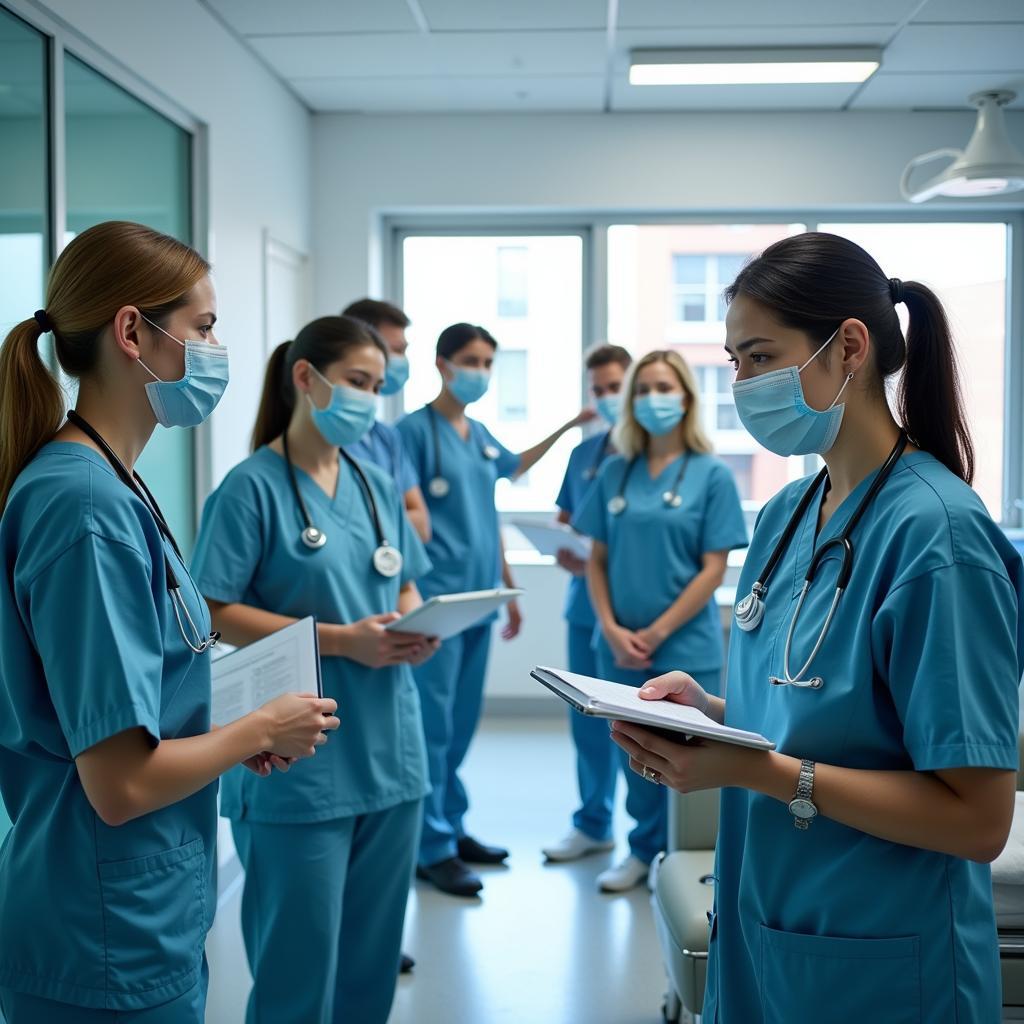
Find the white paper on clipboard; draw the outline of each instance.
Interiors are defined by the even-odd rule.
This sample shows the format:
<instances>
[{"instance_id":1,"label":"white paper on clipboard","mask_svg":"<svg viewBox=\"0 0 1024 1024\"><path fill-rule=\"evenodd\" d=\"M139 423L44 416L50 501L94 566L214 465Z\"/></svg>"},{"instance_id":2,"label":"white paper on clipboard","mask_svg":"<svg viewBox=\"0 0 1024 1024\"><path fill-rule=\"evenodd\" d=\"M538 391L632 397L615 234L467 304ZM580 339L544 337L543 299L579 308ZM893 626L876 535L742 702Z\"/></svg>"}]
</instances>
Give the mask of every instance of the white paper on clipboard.
<instances>
[{"instance_id":1,"label":"white paper on clipboard","mask_svg":"<svg viewBox=\"0 0 1024 1024\"><path fill-rule=\"evenodd\" d=\"M316 619L310 615L257 641L219 657L212 663L212 698L211 719L214 725L225 726L279 696L288 693L314 693L323 696Z\"/></svg>"}]
</instances>

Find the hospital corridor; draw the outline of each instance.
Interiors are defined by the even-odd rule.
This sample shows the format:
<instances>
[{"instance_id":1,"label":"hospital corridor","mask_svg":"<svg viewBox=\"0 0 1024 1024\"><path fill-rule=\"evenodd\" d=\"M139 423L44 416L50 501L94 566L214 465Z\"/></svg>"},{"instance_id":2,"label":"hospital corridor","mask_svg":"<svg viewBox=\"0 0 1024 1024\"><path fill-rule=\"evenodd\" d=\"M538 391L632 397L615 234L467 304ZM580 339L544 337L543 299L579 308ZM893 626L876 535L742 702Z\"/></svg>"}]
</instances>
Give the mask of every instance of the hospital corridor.
<instances>
[{"instance_id":1,"label":"hospital corridor","mask_svg":"<svg viewBox=\"0 0 1024 1024\"><path fill-rule=\"evenodd\" d=\"M1024 0L0 0L0 1024L1005 1024L1024 1014Z\"/></svg>"}]
</instances>

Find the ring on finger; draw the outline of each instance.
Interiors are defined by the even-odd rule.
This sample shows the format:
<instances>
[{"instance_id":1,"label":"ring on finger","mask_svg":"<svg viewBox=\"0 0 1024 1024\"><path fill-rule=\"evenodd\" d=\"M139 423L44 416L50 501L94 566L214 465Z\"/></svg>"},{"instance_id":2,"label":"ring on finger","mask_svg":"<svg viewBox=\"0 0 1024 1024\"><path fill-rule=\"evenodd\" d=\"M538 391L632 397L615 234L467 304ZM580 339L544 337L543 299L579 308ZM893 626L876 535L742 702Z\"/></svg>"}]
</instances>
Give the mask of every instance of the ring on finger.
<instances>
[{"instance_id":1,"label":"ring on finger","mask_svg":"<svg viewBox=\"0 0 1024 1024\"><path fill-rule=\"evenodd\" d=\"M655 784L661 784L661 777L660 773L646 765L644 765L641 774L644 779Z\"/></svg>"}]
</instances>

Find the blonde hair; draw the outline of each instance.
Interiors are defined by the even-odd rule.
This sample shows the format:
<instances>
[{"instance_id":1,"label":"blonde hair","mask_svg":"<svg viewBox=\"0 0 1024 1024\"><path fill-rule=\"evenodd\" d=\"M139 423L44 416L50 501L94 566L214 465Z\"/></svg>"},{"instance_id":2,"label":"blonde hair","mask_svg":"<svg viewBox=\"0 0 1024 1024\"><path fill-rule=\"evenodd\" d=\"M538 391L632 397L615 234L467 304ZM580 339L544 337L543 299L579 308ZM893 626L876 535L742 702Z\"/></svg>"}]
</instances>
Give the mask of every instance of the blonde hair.
<instances>
[{"instance_id":1,"label":"blonde hair","mask_svg":"<svg viewBox=\"0 0 1024 1024\"><path fill-rule=\"evenodd\" d=\"M613 441L619 452L630 459L646 451L649 441L649 434L636 420L634 415L635 387L636 378L645 367L655 363L664 363L673 370L680 383L686 399L686 413L681 425L684 446L689 451L697 453L713 453L713 447L703 428L701 421L699 395L695 377L689 365L678 352L671 350L656 350L646 354L633 365L628 374L623 387L624 398L618 423L613 432Z\"/></svg>"},{"instance_id":2,"label":"blonde hair","mask_svg":"<svg viewBox=\"0 0 1024 1024\"><path fill-rule=\"evenodd\" d=\"M95 371L101 333L122 306L134 305L156 324L187 301L187 293L209 273L210 265L195 250L173 238L134 222L112 221L93 226L76 237L60 254L49 275L45 310L19 323L10 331L0 351L0 509L4 508L17 476L43 445L49 442L60 428L65 414L65 394L39 352L39 338L52 330L57 359L68 376L78 378Z\"/></svg>"}]
</instances>

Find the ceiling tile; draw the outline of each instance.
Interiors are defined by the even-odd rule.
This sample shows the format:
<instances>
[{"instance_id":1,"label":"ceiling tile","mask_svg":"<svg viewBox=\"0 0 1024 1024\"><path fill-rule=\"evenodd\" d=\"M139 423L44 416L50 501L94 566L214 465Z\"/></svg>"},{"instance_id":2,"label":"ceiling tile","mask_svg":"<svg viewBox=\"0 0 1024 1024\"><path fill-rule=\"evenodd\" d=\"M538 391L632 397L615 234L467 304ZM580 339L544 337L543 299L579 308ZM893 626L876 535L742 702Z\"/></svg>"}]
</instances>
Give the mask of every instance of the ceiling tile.
<instances>
[{"instance_id":1,"label":"ceiling tile","mask_svg":"<svg viewBox=\"0 0 1024 1024\"><path fill-rule=\"evenodd\" d=\"M882 68L887 72L933 72L980 71L991 69L995 72L1024 70L1024 23L1003 23L999 24L945 26L912 24L905 28L886 51Z\"/></svg>"},{"instance_id":2,"label":"ceiling tile","mask_svg":"<svg viewBox=\"0 0 1024 1024\"><path fill-rule=\"evenodd\" d=\"M428 35L284 36L254 39L251 43L283 78L349 77L420 78L433 75L470 77L478 75L490 76L604 74L607 50L603 31L563 33L477 33Z\"/></svg>"},{"instance_id":3,"label":"ceiling tile","mask_svg":"<svg viewBox=\"0 0 1024 1024\"><path fill-rule=\"evenodd\" d=\"M851 85L807 85L757 86L633 87L618 79L613 87L612 108L617 111L727 111L796 110L840 110L856 88Z\"/></svg>"},{"instance_id":4,"label":"ceiling tile","mask_svg":"<svg viewBox=\"0 0 1024 1024\"><path fill-rule=\"evenodd\" d=\"M514 29L564 30L569 29L606 29L608 0L497 0L418 0L431 31L500 31Z\"/></svg>"},{"instance_id":5,"label":"ceiling tile","mask_svg":"<svg viewBox=\"0 0 1024 1024\"><path fill-rule=\"evenodd\" d=\"M915 24L942 22L958 23L971 22L1024 22L1024 3L1018 0L962 0L930 0L914 20Z\"/></svg>"},{"instance_id":6,"label":"ceiling tile","mask_svg":"<svg viewBox=\"0 0 1024 1024\"><path fill-rule=\"evenodd\" d=\"M432 77L399 79L319 78L296 78L289 83L313 109L320 112L341 111L373 113L430 112L600 111L603 103L603 78L595 75L557 78L542 77L527 79L510 77L470 78L459 77L447 78Z\"/></svg>"},{"instance_id":7,"label":"ceiling tile","mask_svg":"<svg viewBox=\"0 0 1024 1024\"><path fill-rule=\"evenodd\" d=\"M852 109L899 109L903 110L936 108L969 110L968 96L974 92L995 88L1009 88L1018 93L1018 98L1009 106L1024 110L1024 75L1001 77L985 72L946 72L930 74L888 74L881 72L871 78L852 105Z\"/></svg>"},{"instance_id":8,"label":"ceiling tile","mask_svg":"<svg viewBox=\"0 0 1024 1024\"><path fill-rule=\"evenodd\" d=\"M200 0L207 6L213 9L237 32L243 35L288 33L355 32L420 32L405 0L374 0L367 2L348 0L290 0Z\"/></svg>"},{"instance_id":9,"label":"ceiling tile","mask_svg":"<svg viewBox=\"0 0 1024 1024\"><path fill-rule=\"evenodd\" d=\"M678 27L682 28L762 26L788 27L872 24L896 25L913 10L919 0L812 0L685 0L619 0L618 28Z\"/></svg>"}]
</instances>

